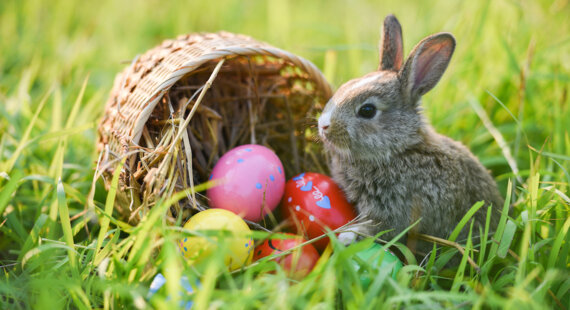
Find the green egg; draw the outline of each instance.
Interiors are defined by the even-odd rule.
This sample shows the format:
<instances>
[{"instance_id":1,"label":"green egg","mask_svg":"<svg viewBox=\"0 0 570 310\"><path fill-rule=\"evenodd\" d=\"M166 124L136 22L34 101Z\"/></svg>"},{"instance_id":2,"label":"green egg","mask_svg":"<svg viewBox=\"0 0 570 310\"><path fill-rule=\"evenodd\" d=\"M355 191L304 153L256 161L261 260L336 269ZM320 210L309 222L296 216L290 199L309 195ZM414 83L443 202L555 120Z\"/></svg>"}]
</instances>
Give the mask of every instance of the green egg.
<instances>
[{"instance_id":1,"label":"green egg","mask_svg":"<svg viewBox=\"0 0 570 310\"><path fill-rule=\"evenodd\" d=\"M371 247L356 253L352 260L353 265L360 277L361 284L365 287L369 286L377 275L383 270L388 269L393 279L396 279L397 274L403 265L396 255L388 250L384 250L382 245L374 243Z\"/></svg>"}]
</instances>

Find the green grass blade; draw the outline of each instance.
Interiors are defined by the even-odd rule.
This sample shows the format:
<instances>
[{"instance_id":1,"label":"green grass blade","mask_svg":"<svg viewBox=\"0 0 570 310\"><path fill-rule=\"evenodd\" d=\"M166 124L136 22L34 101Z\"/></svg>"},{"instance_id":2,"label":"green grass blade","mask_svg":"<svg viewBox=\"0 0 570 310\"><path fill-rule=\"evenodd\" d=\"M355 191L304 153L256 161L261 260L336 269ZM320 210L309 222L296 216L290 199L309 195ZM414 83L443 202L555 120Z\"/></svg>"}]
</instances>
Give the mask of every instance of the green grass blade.
<instances>
[{"instance_id":1,"label":"green grass blade","mask_svg":"<svg viewBox=\"0 0 570 310\"><path fill-rule=\"evenodd\" d=\"M166 241L162 250L162 255L164 255L164 264L162 267L164 275L167 281L166 284L166 291L168 292L167 296L172 296L172 304L176 305L179 304L181 288L180 283L181 276L183 271L183 267L180 263L180 256L179 252L175 243L170 241Z\"/></svg>"},{"instance_id":2,"label":"green grass blade","mask_svg":"<svg viewBox=\"0 0 570 310\"><path fill-rule=\"evenodd\" d=\"M481 266L483 265L487 248L487 241L488 241L490 225L493 208L492 207L488 207L486 217L485 227L483 232L482 233L478 258L478 265Z\"/></svg>"},{"instance_id":3,"label":"green grass blade","mask_svg":"<svg viewBox=\"0 0 570 310\"><path fill-rule=\"evenodd\" d=\"M537 213L538 207L539 193L540 173L538 172L529 178L529 182L530 204L531 207L529 211L529 222L531 230L530 233L530 243L533 244L535 243L537 220L540 218ZM531 260L534 260L534 250L529 251L530 257Z\"/></svg>"},{"instance_id":4,"label":"green grass blade","mask_svg":"<svg viewBox=\"0 0 570 310\"><path fill-rule=\"evenodd\" d=\"M63 168L65 149L65 142L63 139L58 145L53 158L50 168L49 174L56 180L60 180L62 176L63 172ZM48 213L52 228L50 231L49 237L52 239L56 238L54 234L56 230L53 226L56 225L59 207L58 204L57 190L56 189L55 198L50 205ZM45 190L47 192L51 187L47 186Z\"/></svg>"},{"instance_id":5,"label":"green grass blade","mask_svg":"<svg viewBox=\"0 0 570 310\"><path fill-rule=\"evenodd\" d=\"M419 288L422 290L424 290L431 279L432 274L436 259L437 253L437 247L435 243L434 242L430 256L428 262L426 266L426 271L427 271L423 279Z\"/></svg>"},{"instance_id":6,"label":"green grass blade","mask_svg":"<svg viewBox=\"0 0 570 310\"><path fill-rule=\"evenodd\" d=\"M484 201L480 201L476 203L475 203L469 210L462 218L458 224L452 232L449 238L449 240L453 242L456 240L460 233L463 228L467 223L480 208L484 205Z\"/></svg>"},{"instance_id":7,"label":"green grass blade","mask_svg":"<svg viewBox=\"0 0 570 310\"><path fill-rule=\"evenodd\" d=\"M18 215L17 212L9 212L6 217L6 223L10 230L10 234L6 234L12 238L12 239L17 240L18 243L23 243L27 239L28 233L24 227L23 222Z\"/></svg>"},{"instance_id":8,"label":"green grass blade","mask_svg":"<svg viewBox=\"0 0 570 310\"><path fill-rule=\"evenodd\" d=\"M41 135L36 136L28 141L24 147L25 148L36 143L41 143L53 140L58 140L87 131L87 130L95 128L95 122L89 122L91 123L84 124L76 127L54 131Z\"/></svg>"},{"instance_id":9,"label":"green grass blade","mask_svg":"<svg viewBox=\"0 0 570 310\"><path fill-rule=\"evenodd\" d=\"M90 219L91 218L87 215L82 217L82 220L78 221L72 228L72 235L75 237L81 230L85 228Z\"/></svg>"},{"instance_id":10,"label":"green grass blade","mask_svg":"<svg viewBox=\"0 0 570 310\"><path fill-rule=\"evenodd\" d=\"M467 264L467 260L472 250L472 233L474 222L475 221L471 221L470 227L467 240L466 246L460 263L455 275L451 290L453 292L458 292L461 286L464 281L465 271Z\"/></svg>"},{"instance_id":11,"label":"green grass blade","mask_svg":"<svg viewBox=\"0 0 570 310\"><path fill-rule=\"evenodd\" d=\"M561 154L554 153L552 152L543 151L539 153L541 155L552 158L557 159L568 161L570 161L570 156L565 155ZM535 149L534 151L536 151Z\"/></svg>"},{"instance_id":12,"label":"green grass blade","mask_svg":"<svg viewBox=\"0 0 570 310\"><path fill-rule=\"evenodd\" d=\"M50 131L57 131L61 130L62 123L62 105L63 105L62 101L61 87L56 87L55 89L51 107L51 115L50 119L51 125Z\"/></svg>"},{"instance_id":13,"label":"green grass blade","mask_svg":"<svg viewBox=\"0 0 570 310\"><path fill-rule=\"evenodd\" d=\"M556 297L559 299L563 299L566 294L570 291L570 278L568 278L561 284L556 294Z\"/></svg>"},{"instance_id":14,"label":"green grass blade","mask_svg":"<svg viewBox=\"0 0 570 310\"><path fill-rule=\"evenodd\" d=\"M105 244L101 250L93 255L94 264L92 265L96 266L100 266L99 265L103 259L109 256L117 245L117 243L119 239L120 234L120 230L118 229L112 229L114 230L109 230L105 237L111 236L110 241ZM129 249L129 247L125 247L125 251ZM84 272L88 272L87 268Z\"/></svg>"},{"instance_id":15,"label":"green grass blade","mask_svg":"<svg viewBox=\"0 0 570 310\"><path fill-rule=\"evenodd\" d=\"M114 171L112 180L110 188L107 195L104 212L105 216L100 220L100 228L97 241L96 249L96 253L94 256L94 264L95 266L104 258L99 256L99 249L101 248L104 238L107 233L109 227L110 219L114 208L116 193L118 189L119 178L123 167L127 158L123 158Z\"/></svg>"},{"instance_id":16,"label":"green grass blade","mask_svg":"<svg viewBox=\"0 0 570 310\"><path fill-rule=\"evenodd\" d=\"M505 201L502 212L496 232L494 234L493 238L497 243L494 242L491 246L491 249L488 257L491 258L495 256L498 248L498 243L502 238L503 233L508 217L512 192L512 183L509 179L507 190Z\"/></svg>"},{"instance_id":17,"label":"green grass blade","mask_svg":"<svg viewBox=\"0 0 570 310\"><path fill-rule=\"evenodd\" d=\"M25 148L27 142L30 136L32 130L35 126L40 114L53 90L53 86L44 96L41 100L33 116L24 133L20 139L19 138L19 143L16 149L8 161L8 162L0 166L0 171L3 171L9 174L20 155Z\"/></svg>"},{"instance_id":18,"label":"green grass blade","mask_svg":"<svg viewBox=\"0 0 570 310\"><path fill-rule=\"evenodd\" d=\"M11 177L7 184L4 186L0 188L0 215L2 215L7 206L10 201L12 196L19 186L19 182L22 176L22 172L20 171L16 171Z\"/></svg>"},{"instance_id":19,"label":"green grass blade","mask_svg":"<svg viewBox=\"0 0 570 310\"><path fill-rule=\"evenodd\" d=\"M57 188L57 193L59 212L59 216L61 223L64 236L65 243L72 249L68 250L68 254L72 269L77 268L76 253L74 250L73 232L72 232L70 219L69 216L69 210L67 205L65 193L63 185L61 180L59 178Z\"/></svg>"},{"instance_id":20,"label":"green grass blade","mask_svg":"<svg viewBox=\"0 0 570 310\"><path fill-rule=\"evenodd\" d=\"M58 250L74 251L74 249L65 244L57 243L45 243L47 244L42 244L34 248L33 248L26 253L24 255L22 259L21 264L22 268L24 268L29 260L37 256L42 256L43 254L47 257L49 257L49 255L45 254L45 252L52 250Z\"/></svg>"},{"instance_id":21,"label":"green grass blade","mask_svg":"<svg viewBox=\"0 0 570 310\"><path fill-rule=\"evenodd\" d=\"M80 286L76 284L74 284L67 288L70 293L70 295L75 302L74 305L78 307L80 309L92 309L91 302L90 304L89 298Z\"/></svg>"},{"instance_id":22,"label":"green grass blade","mask_svg":"<svg viewBox=\"0 0 570 310\"><path fill-rule=\"evenodd\" d=\"M513 240L515 234L517 230L516 224L508 219L497 251L497 256L502 257L500 258L505 258Z\"/></svg>"},{"instance_id":23,"label":"green grass blade","mask_svg":"<svg viewBox=\"0 0 570 310\"><path fill-rule=\"evenodd\" d=\"M560 250L563 242L566 241L567 244L569 241L567 237L570 226L570 217L568 217L564 223L563 227L558 233L556 238L553 244L547 266L548 269L554 268L559 257ZM559 268L566 268L566 260L561 257L560 264Z\"/></svg>"},{"instance_id":24,"label":"green grass blade","mask_svg":"<svg viewBox=\"0 0 570 310\"><path fill-rule=\"evenodd\" d=\"M521 239L520 245L520 249L518 254L520 259L517 270L515 279L515 283L520 284L523 280L525 276L527 268L526 269L526 264L529 258L527 255L529 251L529 248L531 236L531 224L527 223L524 230L523 235Z\"/></svg>"},{"instance_id":25,"label":"green grass blade","mask_svg":"<svg viewBox=\"0 0 570 310\"><path fill-rule=\"evenodd\" d=\"M84 80L81 87L79 95L78 95L70 113L67 118L67 121L65 125L65 129L69 129L72 128L78 113L81 107L81 103L83 102L83 99L88 82L89 78L89 74Z\"/></svg>"},{"instance_id":26,"label":"green grass blade","mask_svg":"<svg viewBox=\"0 0 570 310\"><path fill-rule=\"evenodd\" d=\"M209 301L214 291L218 273L219 273L218 266L215 261L212 261L207 267L205 272L202 278L203 279L201 288L197 292L195 299L195 304L193 307L197 309L207 309L210 302Z\"/></svg>"},{"instance_id":27,"label":"green grass blade","mask_svg":"<svg viewBox=\"0 0 570 310\"><path fill-rule=\"evenodd\" d=\"M45 214L41 214L35 222L33 227L29 234L29 235L24 244L22 247L19 257L18 256L18 261L21 261L25 252L26 254L32 247L34 245L38 243L39 237L40 232L44 226L48 218L49 217Z\"/></svg>"}]
</instances>

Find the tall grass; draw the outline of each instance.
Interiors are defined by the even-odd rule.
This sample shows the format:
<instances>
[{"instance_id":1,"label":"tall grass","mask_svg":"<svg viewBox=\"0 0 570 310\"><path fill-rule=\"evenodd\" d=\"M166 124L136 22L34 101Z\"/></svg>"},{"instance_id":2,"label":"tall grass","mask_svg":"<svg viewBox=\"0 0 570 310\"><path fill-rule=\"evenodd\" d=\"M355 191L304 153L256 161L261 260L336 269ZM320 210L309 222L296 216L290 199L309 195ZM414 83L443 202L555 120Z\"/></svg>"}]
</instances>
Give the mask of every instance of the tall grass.
<instances>
[{"instance_id":1,"label":"tall grass","mask_svg":"<svg viewBox=\"0 0 570 310\"><path fill-rule=\"evenodd\" d=\"M151 0L141 1L0 0L0 235L0 309L114 308L178 307L180 300L193 300L195 308L348 308L568 308L570 304L569 186L570 182L570 111L568 93L570 78L570 4L565 0L545 1L313 1L281 0L263 2L230 0L181 3ZM225 30L248 34L313 60L334 85L373 70L377 65L377 41L383 16L394 12L403 25L405 51L426 35L440 31L453 32L459 44L442 82L424 98L425 112L439 131L465 143L494 174L507 201L498 231L493 236L466 220L460 224L471 229L471 236L481 238L482 246L475 246L468 240L459 240L465 254L457 267L445 267L453 249L438 249L421 262L412 258L395 279L382 270L368 287L362 286L349 258L363 246L358 243L345 248L336 243L334 255L303 281L291 281L270 261L233 274L225 273L218 260L194 269L177 254L176 241L190 233L165 224L161 214L174 200L165 200L136 227L119 221L112 214L115 187L105 192L100 181L92 183L97 156L95 148L96 126L115 74L132 58L169 37L188 32ZM163 272L168 280L166 288L151 299L147 298L149 282L157 272ZM186 275L192 284L199 283L193 295L178 295L180 275ZM274 275L263 271L278 269Z\"/></svg>"}]
</instances>

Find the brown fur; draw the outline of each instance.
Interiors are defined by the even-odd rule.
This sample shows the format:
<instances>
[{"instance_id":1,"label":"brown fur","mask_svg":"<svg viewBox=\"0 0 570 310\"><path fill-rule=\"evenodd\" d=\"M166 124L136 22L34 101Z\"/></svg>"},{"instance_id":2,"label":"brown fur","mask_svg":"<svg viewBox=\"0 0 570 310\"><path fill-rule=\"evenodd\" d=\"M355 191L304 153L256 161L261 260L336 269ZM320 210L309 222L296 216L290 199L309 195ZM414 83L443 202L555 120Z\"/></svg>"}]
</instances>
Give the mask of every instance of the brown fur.
<instances>
[{"instance_id":1,"label":"brown fur","mask_svg":"<svg viewBox=\"0 0 570 310\"><path fill-rule=\"evenodd\" d=\"M395 17L389 15L385 21L383 38L392 42L380 42L381 70L343 84L327 104L319 120L319 132L332 159L330 166L333 177L359 212L375 224L364 227L367 234L374 234L380 231L394 229L384 237L391 238L406 228L418 217L423 218L416 231L425 234L446 238L473 204L482 200L496 210L503 205L503 200L492 177L471 152L460 143L436 133L421 114L421 96L434 87L442 76L453 53L455 41L451 34L443 33L430 36L420 42L413 50L401 69L397 50L402 50L401 29ZM379 112L371 119L359 117L356 111L366 103L375 105ZM476 225L484 227L486 208L482 208L474 217ZM493 212L491 229L495 229L499 216L498 212Z\"/></svg>"}]
</instances>

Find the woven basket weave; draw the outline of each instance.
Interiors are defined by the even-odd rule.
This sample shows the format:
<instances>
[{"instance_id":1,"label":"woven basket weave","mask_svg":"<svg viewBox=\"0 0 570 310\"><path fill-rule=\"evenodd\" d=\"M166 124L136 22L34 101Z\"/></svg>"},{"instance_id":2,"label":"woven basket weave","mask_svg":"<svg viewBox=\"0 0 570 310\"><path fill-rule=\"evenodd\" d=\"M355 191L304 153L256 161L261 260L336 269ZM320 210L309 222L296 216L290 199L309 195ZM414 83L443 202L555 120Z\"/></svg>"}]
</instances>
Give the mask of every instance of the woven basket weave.
<instances>
[{"instance_id":1,"label":"woven basket weave","mask_svg":"<svg viewBox=\"0 0 570 310\"><path fill-rule=\"evenodd\" d=\"M252 142L266 145L275 150L282 160L289 176L302 170L324 170L320 164L323 160L319 147L308 155L303 154L311 148L310 137L315 114L331 95L331 88L320 71L309 61L285 51L246 36L221 32L215 33L183 35L174 40L168 40L135 59L132 64L117 76L99 128L98 150L102 153L98 169L103 173L106 187L110 186L110 175L121 160L126 157L127 161L121 173L115 207L125 219L135 223L156 200L197 182L204 182L215 161L226 148L218 146L217 138L208 138L203 134L209 129L199 132L189 127L204 128L212 125L199 120L190 119L188 134L200 136L202 140L196 145L196 138L185 139L194 143L190 151L184 141L176 141L161 145L159 141L167 130L160 126L178 126L189 114L183 104L175 102L178 95L192 107L202 89L195 90L189 83L204 85L207 79L214 78L212 85L199 105L198 110L213 115L212 119L221 117L225 125L218 125L217 133L242 132L231 128L251 128L251 138L227 138L226 147ZM171 215L176 216L180 212L197 205L204 207L207 203L204 196L192 197L178 205ZM153 169L164 169L170 173L160 181L178 183L170 188L164 188L150 181ZM238 111L259 111L247 121L230 119L244 113ZM186 171L185 162L189 162L190 169L200 163L191 176L180 171ZM257 93L260 85L265 85L267 94L263 96ZM224 63L218 67L218 75L215 79L211 74L223 58ZM185 96L179 95L186 89L192 89L194 96ZM180 161L188 151L192 154L193 160ZM165 156L173 147L177 153L172 159ZM233 98L234 103L224 103L228 98ZM168 165L177 165L181 166L168 170ZM216 107L218 111L213 111L207 106ZM180 115L177 124L175 115ZM290 127L290 132L282 132ZM160 162L168 158L168 163ZM216 80L225 79L223 83Z\"/></svg>"}]
</instances>

